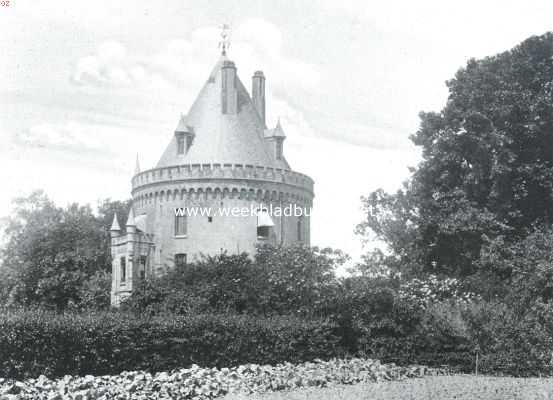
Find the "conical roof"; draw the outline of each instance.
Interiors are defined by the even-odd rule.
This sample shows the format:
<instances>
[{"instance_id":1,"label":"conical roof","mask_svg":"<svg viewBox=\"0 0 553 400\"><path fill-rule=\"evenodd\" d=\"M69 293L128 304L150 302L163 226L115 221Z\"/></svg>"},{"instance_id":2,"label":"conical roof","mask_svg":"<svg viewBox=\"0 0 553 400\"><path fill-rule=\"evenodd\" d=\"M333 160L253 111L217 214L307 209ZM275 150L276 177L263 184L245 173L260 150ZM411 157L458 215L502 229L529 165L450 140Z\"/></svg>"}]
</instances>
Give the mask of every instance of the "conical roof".
<instances>
[{"instance_id":1,"label":"conical roof","mask_svg":"<svg viewBox=\"0 0 553 400\"><path fill-rule=\"evenodd\" d=\"M136 226L135 218L134 213L132 206L131 207L129 211L128 218L126 224L127 227L131 226Z\"/></svg>"},{"instance_id":2,"label":"conical roof","mask_svg":"<svg viewBox=\"0 0 553 400\"><path fill-rule=\"evenodd\" d=\"M211 73L207 81L186 116L182 116L177 126L177 131L182 131L185 127L192 130L194 135L191 146L185 154L177 154L177 139L174 135L158 163L157 168L183 164L223 163L242 164L248 164L271 167L279 167L279 163L274 158L264 138L264 124L257 112L247 91L237 76L236 85L238 100L238 110L236 114L222 114L222 78L221 67L224 62L230 63L226 56L221 56Z\"/></svg>"},{"instance_id":3,"label":"conical roof","mask_svg":"<svg viewBox=\"0 0 553 400\"><path fill-rule=\"evenodd\" d=\"M114 212L113 221L110 230L116 232L121 231L121 229L117 218L117 214L115 213Z\"/></svg>"}]
</instances>

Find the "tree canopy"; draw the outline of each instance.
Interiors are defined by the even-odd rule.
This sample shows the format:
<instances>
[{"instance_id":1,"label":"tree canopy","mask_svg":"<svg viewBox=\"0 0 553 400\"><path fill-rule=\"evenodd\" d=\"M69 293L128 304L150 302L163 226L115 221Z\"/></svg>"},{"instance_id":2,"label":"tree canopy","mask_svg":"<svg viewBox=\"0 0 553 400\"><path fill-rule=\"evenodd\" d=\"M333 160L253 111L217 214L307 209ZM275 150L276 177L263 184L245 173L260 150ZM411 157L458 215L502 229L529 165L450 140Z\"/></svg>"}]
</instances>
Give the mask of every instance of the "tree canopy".
<instances>
[{"instance_id":1,"label":"tree canopy","mask_svg":"<svg viewBox=\"0 0 553 400\"><path fill-rule=\"evenodd\" d=\"M111 270L111 262L108 230L115 210L125 219L129 202L114 202L107 200L100 204L96 216L89 205L83 206L73 203L64 208L58 207L40 190L27 197L14 200L14 211L7 221L5 232L7 242L1 253L2 261L3 294L12 303L26 305L39 305L52 307L60 310L64 309L70 304L78 304L83 301L90 303L95 296L95 284L103 285L100 289L109 300L109 286L105 287Z\"/></svg>"},{"instance_id":2,"label":"tree canopy","mask_svg":"<svg viewBox=\"0 0 553 400\"><path fill-rule=\"evenodd\" d=\"M491 265L481 259L500 243L507 246L522 240L539 226L549 226L553 221L553 33L529 38L509 51L479 60L472 59L448 82L449 96L445 107L439 112L422 112L419 130L410 138L422 151L422 159L400 191L392 194L379 190L362 199L367 218L356 229L362 235L374 234L388 244L390 253L385 262L392 268L411 274L435 273L458 277L485 276L504 281L512 278L513 268L500 262Z\"/></svg>"}]
</instances>

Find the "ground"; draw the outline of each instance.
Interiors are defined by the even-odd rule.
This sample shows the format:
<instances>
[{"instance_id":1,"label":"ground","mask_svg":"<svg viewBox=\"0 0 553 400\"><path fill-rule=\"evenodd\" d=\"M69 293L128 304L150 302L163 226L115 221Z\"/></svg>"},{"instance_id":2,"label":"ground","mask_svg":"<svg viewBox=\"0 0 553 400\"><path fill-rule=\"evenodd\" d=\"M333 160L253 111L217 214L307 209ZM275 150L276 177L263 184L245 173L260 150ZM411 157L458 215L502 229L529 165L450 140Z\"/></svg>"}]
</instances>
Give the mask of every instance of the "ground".
<instances>
[{"instance_id":1,"label":"ground","mask_svg":"<svg viewBox=\"0 0 553 400\"><path fill-rule=\"evenodd\" d=\"M467 375L457 375L455 376L443 376L409 379L402 381L377 383L373 384L361 384L349 386L336 386L331 388L298 390L290 392L278 392L259 395L227 395L223 400L346 400L453 400L509 400L513 399L528 400L553 400L553 379L488 377L478 377Z\"/></svg>"}]
</instances>

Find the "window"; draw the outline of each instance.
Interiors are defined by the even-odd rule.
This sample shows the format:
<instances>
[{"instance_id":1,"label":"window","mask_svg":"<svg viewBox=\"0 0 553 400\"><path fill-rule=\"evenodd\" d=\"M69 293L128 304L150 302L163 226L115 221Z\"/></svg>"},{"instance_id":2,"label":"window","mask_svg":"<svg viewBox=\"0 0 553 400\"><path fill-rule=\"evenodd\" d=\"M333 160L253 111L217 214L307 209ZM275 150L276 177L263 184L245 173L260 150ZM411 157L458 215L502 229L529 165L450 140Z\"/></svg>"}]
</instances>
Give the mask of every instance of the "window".
<instances>
[{"instance_id":1,"label":"window","mask_svg":"<svg viewBox=\"0 0 553 400\"><path fill-rule=\"evenodd\" d=\"M186 236L187 232L187 216L185 215L176 215L175 218L175 236Z\"/></svg>"},{"instance_id":2,"label":"window","mask_svg":"<svg viewBox=\"0 0 553 400\"><path fill-rule=\"evenodd\" d=\"M184 144L185 146L184 137L182 136L178 136L177 139L177 154L184 154Z\"/></svg>"},{"instance_id":3,"label":"window","mask_svg":"<svg viewBox=\"0 0 553 400\"><path fill-rule=\"evenodd\" d=\"M257 229L257 233L258 239L268 239L269 237L270 231L270 227L268 226L258 226Z\"/></svg>"},{"instance_id":4,"label":"window","mask_svg":"<svg viewBox=\"0 0 553 400\"><path fill-rule=\"evenodd\" d=\"M140 270L139 272L141 281L142 280L144 280L146 276L146 265L147 257L145 256L141 256L140 259Z\"/></svg>"},{"instance_id":5,"label":"window","mask_svg":"<svg viewBox=\"0 0 553 400\"><path fill-rule=\"evenodd\" d=\"M282 140L278 140L276 144L276 156L277 160L281 160L282 159L283 151L283 142Z\"/></svg>"},{"instance_id":6,"label":"window","mask_svg":"<svg viewBox=\"0 0 553 400\"><path fill-rule=\"evenodd\" d=\"M303 239L302 228L303 230L303 217L301 216L299 216L297 222L297 241L302 241Z\"/></svg>"},{"instance_id":7,"label":"window","mask_svg":"<svg viewBox=\"0 0 553 400\"><path fill-rule=\"evenodd\" d=\"M126 259L125 257L121 257L120 260L120 282L123 283L126 281Z\"/></svg>"},{"instance_id":8,"label":"window","mask_svg":"<svg viewBox=\"0 0 553 400\"><path fill-rule=\"evenodd\" d=\"M187 153L190 148L192 144L192 135L187 135L186 140L186 151Z\"/></svg>"},{"instance_id":9,"label":"window","mask_svg":"<svg viewBox=\"0 0 553 400\"><path fill-rule=\"evenodd\" d=\"M175 254L174 260L175 266L175 267L180 268L186 266L187 260L187 254L183 253Z\"/></svg>"},{"instance_id":10,"label":"window","mask_svg":"<svg viewBox=\"0 0 553 400\"><path fill-rule=\"evenodd\" d=\"M213 222L213 217L211 216L208 217L208 222L211 223Z\"/></svg>"},{"instance_id":11,"label":"window","mask_svg":"<svg viewBox=\"0 0 553 400\"><path fill-rule=\"evenodd\" d=\"M274 224L266 208L261 208L257 210L257 235L258 239L268 239L270 235L271 228Z\"/></svg>"}]
</instances>

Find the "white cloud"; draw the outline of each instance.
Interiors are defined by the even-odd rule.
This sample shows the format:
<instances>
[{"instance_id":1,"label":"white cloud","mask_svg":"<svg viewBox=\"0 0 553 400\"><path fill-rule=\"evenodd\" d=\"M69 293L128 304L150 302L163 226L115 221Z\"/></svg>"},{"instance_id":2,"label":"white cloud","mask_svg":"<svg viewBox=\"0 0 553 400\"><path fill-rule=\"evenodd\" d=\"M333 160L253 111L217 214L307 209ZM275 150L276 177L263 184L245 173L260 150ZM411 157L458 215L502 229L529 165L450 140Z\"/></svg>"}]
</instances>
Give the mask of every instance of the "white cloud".
<instances>
[{"instance_id":1,"label":"white cloud","mask_svg":"<svg viewBox=\"0 0 553 400\"><path fill-rule=\"evenodd\" d=\"M146 62L140 60L139 55L131 55L125 46L119 42L109 41L99 45L94 54L81 57L76 61L71 80L75 84L87 86L114 87L134 87L137 85L145 85L149 90L157 88L169 89L170 85L162 76L149 69Z\"/></svg>"}]
</instances>

